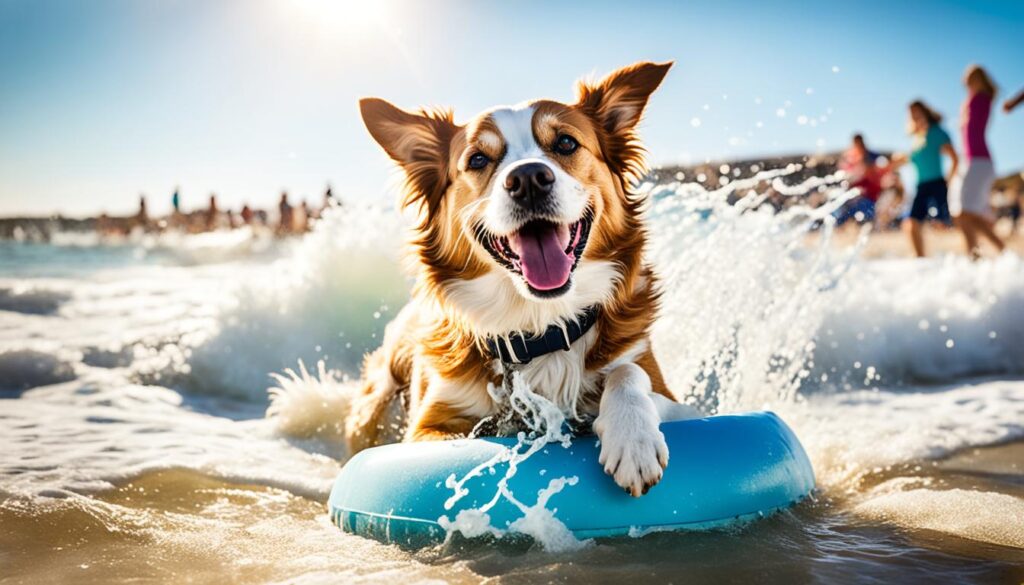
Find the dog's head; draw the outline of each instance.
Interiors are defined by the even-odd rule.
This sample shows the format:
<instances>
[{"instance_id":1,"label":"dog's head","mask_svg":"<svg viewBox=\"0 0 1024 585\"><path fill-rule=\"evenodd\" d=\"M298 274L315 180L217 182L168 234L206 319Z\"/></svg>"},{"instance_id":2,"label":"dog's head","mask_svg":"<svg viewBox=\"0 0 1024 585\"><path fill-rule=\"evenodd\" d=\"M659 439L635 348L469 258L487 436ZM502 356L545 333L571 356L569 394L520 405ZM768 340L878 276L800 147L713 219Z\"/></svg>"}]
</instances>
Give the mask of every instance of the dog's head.
<instances>
[{"instance_id":1,"label":"dog's head","mask_svg":"<svg viewBox=\"0 0 1024 585\"><path fill-rule=\"evenodd\" d=\"M456 125L449 111L407 112L375 97L360 101L363 119L372 136L403 169L407 178L405 204L416 206L420 216L418 252L429 279L442 290L448 280L467 280L498 272L510 280L524 300L541 303L572 295L575 275L590 262L619 263L623 246L643 246L643 231L639 224L639 200L629 193L629 181L644 171L643 152L635 131L651 93L657 88L672 64L639 63L614 72L598 82L579 82L577 102L569 104L543 100L485 111L464 125ZM614 280L614 271L605 271L605 280Z\"/></svg>"}]
</instances>

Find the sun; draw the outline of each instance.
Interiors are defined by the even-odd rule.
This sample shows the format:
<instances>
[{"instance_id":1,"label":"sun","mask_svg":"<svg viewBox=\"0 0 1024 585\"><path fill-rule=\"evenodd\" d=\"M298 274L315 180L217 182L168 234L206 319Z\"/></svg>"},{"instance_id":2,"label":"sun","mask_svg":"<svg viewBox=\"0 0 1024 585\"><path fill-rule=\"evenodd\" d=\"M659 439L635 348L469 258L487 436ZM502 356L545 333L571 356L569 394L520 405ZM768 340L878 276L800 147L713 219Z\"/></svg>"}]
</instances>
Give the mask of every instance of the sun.
<instances>
[{"instance_id":1,"label":"sun","mask_svg":"<svg viewBox=\"0 0 1024 585\"><path fill-rule=\"evenodd\" d=\"M398 12L394 1L382 0L280 0L281 16L294 25L302 29L304 33L343 44L359 43L371 37L386 33L394 28Z\"/></svg>"}]
</instances>

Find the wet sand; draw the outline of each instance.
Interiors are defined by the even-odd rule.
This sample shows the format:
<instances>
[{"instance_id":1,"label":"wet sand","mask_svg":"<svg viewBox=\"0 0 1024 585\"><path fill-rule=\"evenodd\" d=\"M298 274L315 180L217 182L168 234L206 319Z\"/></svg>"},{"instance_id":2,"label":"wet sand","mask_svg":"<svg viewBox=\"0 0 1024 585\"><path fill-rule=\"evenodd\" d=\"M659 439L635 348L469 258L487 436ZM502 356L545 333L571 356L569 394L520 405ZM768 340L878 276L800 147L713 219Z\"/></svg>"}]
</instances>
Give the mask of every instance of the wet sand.
<instances>
[{"instance_id":1,"label":"wet sand","mask_svg":"<svg viewBox=\"0 0 1024 585\"><path fill-rule=\"evenodd\" d=\"M913 257L914 253L908 235L899 230L873 231L863 251L864 258L902 258ZM930 255L956 254L965 255L965 244L961 231L954 229L929 225L924 230L926 253ZM1000 224L997 228L997 233L1004 238L1008 248L1020 255L1024 255L1024 228L1011 235L1008 225ZM855 225L850 224L837 229L833 237L833 246L846 248L855 244L859 236L859 232ZM990 257L998 254L988 241L982 241L982 256ZM809 243L817 242L821 234L815 233L809 235Z\"/></svg>"},{"instance_id":2,"label":"wet sand","mask_svg":"<svg viewBox=\"0 0 1024 585\"><path fill-rule=\"evenodd\" d=\"M1024 442L1019 441L1000 445L965 450L945 459L884 470L867 478L862 488L866 495L854 508L856 513L897 527L915 543L969 557L1000 559L1024 564Z\"/></svg>"},{"instance_id":3,"label":"wet sand","mask_svg":"<svg viewBox=\"0 0 1024 585\"><path fill-rule=\"evenodd\" d=\"M946 459L878 471L865 477L854 495L821 493L793 510L739 529L689 534L655 534L639 539L608 539L575 554L551 554L535 550L527 543L486 543L461 541L415 553L338 532L327 520L324 504L270 487L227 483L189 471L172 470L150 473L108 492L82 497L55 498L42 505L11 499L0 503L0 583L102 583L111 581L218 583L293 582L294 575L303 575L302 582L417 582L434 579L446 582L612 582L640 578L650 582L759 582L848 581L861 578L903 583L933 580L942 574L951 582L1020 582L1024 577L1024 518L1011 528L985 526L985 515L941 514L927 507L918 513L901 503L899 515L890 518L871 509L871 492L896 481L910 490L926 485L931 498L945 490L969 490L1024 500L1024 441L960 452ZM304 534L299 541L287 535ZM962 525L950 525L950 516Z\"/></svg>"}]
</instances>

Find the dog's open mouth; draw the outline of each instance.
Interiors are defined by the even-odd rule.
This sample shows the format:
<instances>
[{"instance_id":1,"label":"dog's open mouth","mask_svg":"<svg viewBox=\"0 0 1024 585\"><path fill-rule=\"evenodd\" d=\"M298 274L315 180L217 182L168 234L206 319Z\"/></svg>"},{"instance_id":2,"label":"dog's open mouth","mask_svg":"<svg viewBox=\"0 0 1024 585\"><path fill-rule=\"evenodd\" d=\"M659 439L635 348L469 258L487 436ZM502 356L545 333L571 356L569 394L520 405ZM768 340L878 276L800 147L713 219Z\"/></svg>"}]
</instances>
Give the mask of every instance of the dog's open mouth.
<instances>
[{"instance_id":1,"label":"dog's open mouth","mask_svg":"<svg viewBox=\"0 0 1024 585\"><path fill-rule=\"evenodd\" d=\"M481 228L477 232L480 242L496 261L512 272L520 274L533 293L542 296L556 296L569 289L572 274L582 255L588 239L592 222L589 211L581 219L569 224L561 224L542 219L530 220L508 236L495 236Z\"/></svg>"}]
</instances>

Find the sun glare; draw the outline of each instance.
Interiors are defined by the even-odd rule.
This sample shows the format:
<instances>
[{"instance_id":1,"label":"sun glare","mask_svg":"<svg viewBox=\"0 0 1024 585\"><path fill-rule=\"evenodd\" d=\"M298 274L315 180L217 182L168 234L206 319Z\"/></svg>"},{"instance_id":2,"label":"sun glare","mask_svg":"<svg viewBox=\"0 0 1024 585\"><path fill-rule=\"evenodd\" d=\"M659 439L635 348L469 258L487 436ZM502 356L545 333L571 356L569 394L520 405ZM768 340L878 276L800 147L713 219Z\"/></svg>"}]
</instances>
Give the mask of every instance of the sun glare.
<instances>
[{"instance_id":1,"label":"sun glare","mask_svg":"<svg viewBox=\"0 0 1024 585\"><path fill-rule=\"evenodd\" d=\"M289 20L311 34L343 43L359 42L388 31L393 28L396 14L392 2L381 0L283 0L286 16Z\"/></svg>"}]
</instances>

